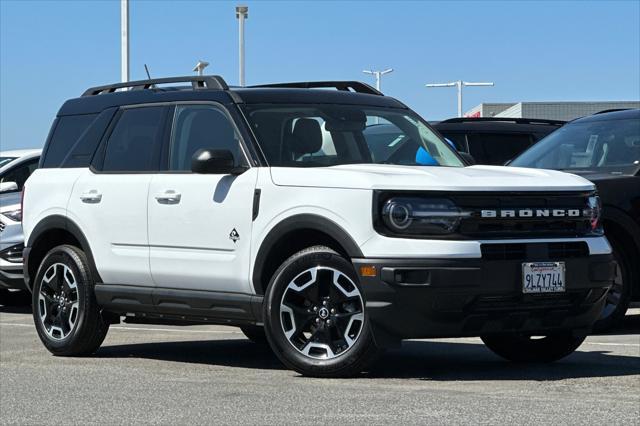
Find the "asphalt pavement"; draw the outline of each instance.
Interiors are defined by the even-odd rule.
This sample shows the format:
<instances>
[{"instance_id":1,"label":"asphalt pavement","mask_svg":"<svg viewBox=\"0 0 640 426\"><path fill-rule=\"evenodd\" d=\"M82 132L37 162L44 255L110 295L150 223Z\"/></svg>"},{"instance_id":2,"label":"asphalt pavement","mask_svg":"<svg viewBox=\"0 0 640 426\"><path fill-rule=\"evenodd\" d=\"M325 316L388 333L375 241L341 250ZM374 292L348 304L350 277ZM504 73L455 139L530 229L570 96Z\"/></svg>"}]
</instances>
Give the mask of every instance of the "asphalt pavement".
<instances>
[{"instance_id":1,"label":"asphalt pavement","mask_svg":"<svg viewBox=\"0 0 640 426\"><path fill-rule=\"evenodd\" d=\"M542 365L518 365L503 361L485 348L477 338L410 341L383 356L373 370L356 379L309 379L283 368L269 349L249 342L238 329L220 326L200 326L182 327L124 324L112 326L103 347L91 358L62 358L51 356L39 342L28 310L0 307L0 424L318 424L329 425L341 423L476 424L640 424L640 309L631 309L622 328L612 334L589 337L576 353L558 363Z\"/></svg>"}]
</instances>

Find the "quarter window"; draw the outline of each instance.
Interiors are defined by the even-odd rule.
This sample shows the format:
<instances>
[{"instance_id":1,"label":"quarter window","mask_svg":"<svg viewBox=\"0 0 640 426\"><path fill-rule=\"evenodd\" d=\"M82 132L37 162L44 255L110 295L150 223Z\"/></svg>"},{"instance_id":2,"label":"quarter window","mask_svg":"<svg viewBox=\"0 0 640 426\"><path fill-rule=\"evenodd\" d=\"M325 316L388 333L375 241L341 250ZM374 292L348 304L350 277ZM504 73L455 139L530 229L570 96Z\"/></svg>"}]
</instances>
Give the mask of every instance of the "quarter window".
<instances>
[{"instance_id":1,"label":"quarter window","mask_svg":"<svg viewBox=\"0 0 640 426\"><path fill-rule=\"evenodd\" d=\"M191 162L193 154L200 149L225 150L231 151L237 164L243 161L240 146L239 137L232 123L224 111L217 107L210 105L185 105L176 107L173 130L170 145L169 170L178 171L191 171Z\"/></svg>"},{"instance_id":2,"label":"quarter window","mask_svg":"<svg viewBox=\"0 0 640 426\"><path fill-rule=\"evenodd\" d=\"M151 171L158 170L159 157L162 143L162 126L166 110L166 107L138 107L124 110L108 140L105 153L103 167L103 171L132 172Z\"/></svg>"}]
</instances>

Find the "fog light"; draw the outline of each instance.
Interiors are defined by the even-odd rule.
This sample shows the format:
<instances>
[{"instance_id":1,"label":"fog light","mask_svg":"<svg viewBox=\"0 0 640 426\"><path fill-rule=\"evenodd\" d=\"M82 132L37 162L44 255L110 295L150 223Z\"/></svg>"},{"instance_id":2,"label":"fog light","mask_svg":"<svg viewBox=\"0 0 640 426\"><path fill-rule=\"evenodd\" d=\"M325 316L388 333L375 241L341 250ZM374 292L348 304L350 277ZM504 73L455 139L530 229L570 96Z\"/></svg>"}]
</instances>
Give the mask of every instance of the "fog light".
<instances>
[{"instance_id":1,"label":"fog light","mask_svg":"<svg viewBox=\"0 0 640 426\"><path fill-rule=\"evenodd\" d=\"M372 265L368 265L364 266L360 266L360 275L364 277L376 277L377 275L377 270L376 266Z\"/></svg>"}]
</instances>

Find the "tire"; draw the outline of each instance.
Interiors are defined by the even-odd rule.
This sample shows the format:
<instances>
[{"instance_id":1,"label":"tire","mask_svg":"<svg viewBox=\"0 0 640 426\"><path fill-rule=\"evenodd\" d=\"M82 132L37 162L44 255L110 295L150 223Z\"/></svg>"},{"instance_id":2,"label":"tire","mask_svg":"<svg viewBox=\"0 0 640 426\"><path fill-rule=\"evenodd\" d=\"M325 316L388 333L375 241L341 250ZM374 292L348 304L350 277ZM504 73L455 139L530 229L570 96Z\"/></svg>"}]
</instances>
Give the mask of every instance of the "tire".
<instances>
[{"instance_id":1,"label":"tire","mask_svg":"<svg viewBox=\"0 0 640 426\"><path fill-rule=\"evenodd\" d=\"M260 326L244 326L240 329L248 339L254 343L264 345L268 344L268 342L265 333L264 327Z\"/></svg>"},{"instance_id":2,"label":"tire","mask_svg":"<svg viewBox=\"0 0 640 426\"><path fill-rule=\"evenodd\" d=\"M539 338L535 338L531 336L519 335L482 336L482 340L487 347L496 354L505 359L516 362L534 362L545 363L557 361L573 353L582 343L585 339L586 335L575 336L569 331L568 331Z\"/></svg>"},{"instance_id":3,"label":"tire","mask_svg":"<svg viewBox=\"0 0 640 426\"><path fill-rule=\"evenodd\" d=\"M264 307L265 331L270 346L281 361L288 367L306 376L321 377L347 377L355 375L366 369L377 357L381 351L374 344L360 287L352 264L334 251L324 246L315 246L298 252L285 261L274 274L266 291Z\"/></svg>"},{"instance_id":4,"label":"tire","mask_svg":"<svg viewBox=\"0 0 640 426\"><path fill-rule=\"evenodd\" d=\"M629 255L625 246L613 237L609 237L613 250L613 255L617 264L616 271L616 277L613 284L606 297L606 302L600 317L593 327L595 332L603 332L608 331L621 323L628 309L631 298L631 288L634 281L634 275L631 262L631 256Z\"/></svg>"},{"instance_id":5,"label":"tire","mask_svg":"<svg viewBox=\"0 0 640 426\"><path fill-rule=\"evenodd\" d=\"M39 337L46 348L55 356L83 356L93 354L105 339L110 324L102 316L94 295L94 286L85 255L79 248L69 245L62 245L54 248L47 253L39 268L34 281L33 296L33 317Z\"/></svg>"}]
</instances>

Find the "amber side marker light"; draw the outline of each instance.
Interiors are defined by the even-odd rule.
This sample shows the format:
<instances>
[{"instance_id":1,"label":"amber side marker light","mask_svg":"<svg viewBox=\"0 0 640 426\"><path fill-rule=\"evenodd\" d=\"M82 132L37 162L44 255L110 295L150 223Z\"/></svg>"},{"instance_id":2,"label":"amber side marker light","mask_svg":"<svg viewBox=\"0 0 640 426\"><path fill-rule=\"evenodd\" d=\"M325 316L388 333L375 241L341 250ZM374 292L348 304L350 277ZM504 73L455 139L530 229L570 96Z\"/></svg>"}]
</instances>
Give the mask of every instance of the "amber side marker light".
<instances>
[{"instance_id":1,"label":"amber side marker light","mask_svg":"<svg viewBox=\"0 0 640 426\"><path fill-rule=\"evenodd\" d=\"M376 266L370 265L366 265L368 266L361 266L360 269L360 275L364 277L376 277L377 275L377 270Z\"/></svg>"}]
</instances>

